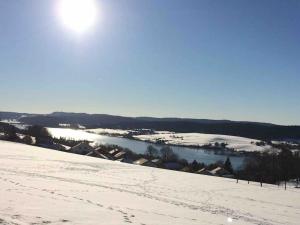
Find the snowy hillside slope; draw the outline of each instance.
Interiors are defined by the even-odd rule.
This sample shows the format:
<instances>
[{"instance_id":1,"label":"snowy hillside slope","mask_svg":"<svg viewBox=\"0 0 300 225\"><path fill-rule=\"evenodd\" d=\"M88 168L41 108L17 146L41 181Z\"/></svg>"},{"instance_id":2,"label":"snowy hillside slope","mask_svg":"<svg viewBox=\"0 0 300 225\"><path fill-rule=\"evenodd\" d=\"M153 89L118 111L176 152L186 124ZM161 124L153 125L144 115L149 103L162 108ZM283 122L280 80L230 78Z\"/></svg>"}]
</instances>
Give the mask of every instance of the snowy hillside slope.
<instances>
[{"instance_id":1,"label":"snowy hillside slope","mask_svg":"<svg viewBox=\"0 0 300 225\"><path fill-rule=\"evenodd\" d=\"M234 180L158 169L132 165L115 162L19 144L0 141L0 224L28 225L41 224L53 224L118 225L125 224L148 225L188 225L253 224L267 225L276 224L299 224L300 218L300 191L290 188L286 191L275 186L267 185L261 188L257 183L248 184L242 180L238 185Z\"/></svg>"},{"instance_id":2,"label":"snowy hillside slope","mask_svg":"<svg viewBox=\"0 0 300 225\"><path fill-rule=\"evenodd\" d=\"M143 141L147 141L155 143L159 140L167 144L179 145L184 146L200 146L210 144L214 145L216 142L221 143L226 143L228 148L232 148L236 151L241 151L252 152L256 151L259 152L271 149L270 145L262 146L258 146L254 143L261 141L255 139L251 139L242 137L225 135L212 134L194 133L184 133L162 132L157 132L157 134L143 135L137 135L133 137L137 139Z\"/></svg>"}]
</instances>

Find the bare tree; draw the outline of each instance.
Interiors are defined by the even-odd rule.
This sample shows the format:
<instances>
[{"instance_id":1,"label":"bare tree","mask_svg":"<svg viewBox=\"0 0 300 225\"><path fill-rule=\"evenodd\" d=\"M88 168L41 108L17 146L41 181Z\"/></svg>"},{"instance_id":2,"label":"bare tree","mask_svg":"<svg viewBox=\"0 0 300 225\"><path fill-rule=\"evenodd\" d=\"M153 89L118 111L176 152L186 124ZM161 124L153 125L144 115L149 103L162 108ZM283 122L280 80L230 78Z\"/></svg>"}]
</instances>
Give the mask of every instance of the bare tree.
<instances>
[{"instance_id":1,"label":"bare tree","mask_svg":"<svg viewBox=\"0 0 300 225\"><path fill-rule=\"evenodd\" d=\"M154 158L158 156L158 149L157 149L151 145L149 145L146 150L145 152L145 156L146 155L150 158Z\"/></svg>"},{"instance_id":2,"label":"bare tree","mask_svg":"<svg viewBox=\"0 0 300 225\"><path fill-rule=\"evenodd\" d=\"M163 161L174 161L178 160L178 156L174 153L171 147L167 146L163 147L160 150L161 157Z\"/></svg>"}]
</instances>

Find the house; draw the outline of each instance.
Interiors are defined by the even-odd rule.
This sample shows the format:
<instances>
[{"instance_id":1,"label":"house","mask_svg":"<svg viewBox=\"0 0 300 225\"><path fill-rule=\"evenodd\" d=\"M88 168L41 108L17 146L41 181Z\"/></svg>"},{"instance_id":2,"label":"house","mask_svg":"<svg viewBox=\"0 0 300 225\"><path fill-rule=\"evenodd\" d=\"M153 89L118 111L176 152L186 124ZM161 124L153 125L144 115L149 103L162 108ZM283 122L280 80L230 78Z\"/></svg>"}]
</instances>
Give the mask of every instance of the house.
<instances>
[{"instance_id":1,"label":"house","mask_svg":"<svg viewBox=\"0 0 300 225\"><path fill-rule=\"evenodd\" d=\"M114 160L116 158L113 156L119 153L119 150L117 149L109 150L100 146L101 147L98 147L94 150L98 153L103 155L110 160Z\"/></svg>"},{"instance_id":2,"label":"house","mask_svg":"<svg viewBox=\"0 0 300 225\"><path fill-rule=\"evenodd\" d=\"M232 179L236 177L232 174L225 174L227 175L223 175L222 177L227 178L232 178Z\"/></svg>"},{"instance_id":3,"label":"house","mask_svg":"<svg viewBox=\"0 0 300 225\"><path fill-rule=\"evenodd\" d=\"M34 140L32 136L26 135L25 136L24 135L22 139L21 137L21 142L25 143L26 144L30 144L28 145L34 144Z\"/></svg>"},{"instance_id":4,"label":"house","mask_svg":"<svg viewBox=\"0 0 300 225\"><path fill-rule=\"evenodd\" d=\"M92 151L85 155L88 156L95 157L104 159L108 160L112 160L112 158L104 154L103 154L100 152L96 150L92 150Z\"/></svg>"},{"instance_id":5,"label":"house","mask_svg":"<svg viewBox=\"0 0 300 225\"><path fill-rule=\"evenodd\" d=\"M168 163L164 163L163 166L165 169L176 170L181 170L184 166L176 162L166 162Z\"/></svg>"},{"instance_id":6,"label":"house","mask_svg":"<svg viewBox=\"0 0 300 225\"><path fill-rule=\"evenodd\" d=\"M65 151L70 151L71 147L66 145L60 144L63 148L65 148L64 152Z\"/></svg>"},{"instance_id":7,"label":"house","mask_svg":"<svg viewBox=\"0 0 300 225\"><path fill-rule=\"evenodd\" d=\"M36 145L41 146L39 147L51 148L52 145L53 147L54 141L53 143L53 138L49 136L50 137L46 136L48 137L36 137Z\"/></svg>"},{"instance_id":8,"label":"house","mask_svg":"<svg viewBox=\"0 0 300 225\"><path fill-rule=\"evenodd\" d=\"M143 165L148 162L148 160L144 158L141 158L133 162L133 164L138 165Z\"/></svg>"},{"instance_id":9,"label":"house","mask_svg":"<svg viewBox=\"0 0 300 225\"><path fill-rule=\"evenodd\" d=\"M109 153L112 157L113 156L118 153L119 153L119 150L117 149L112 149L114 150L110 150Z\"/></svg>"},{"instance_id":10,"label":"house","mask_svg":"<svg viewBox=\"0 0 300 225\"><path fill-rule=\"evenodd\" d=\"M127 153L123 151L121 151L119 152L114 155L114 159L117 160L118 159L125 158Z\"/></svg>"},{"instance_id":11,"label":"house","mask_svg":"<svg viewBox=\"0 0 300 225\"><path fill-rule=\"evenodd\" d=\"M68 146L57 143L56 144L51 136L39 137L35 137L28 135L21 135L21 142L27 144L35 144L38 146L51 149L62 151L66 151L71 148Z\"/></svg>"},{"instance_id":12,"label":"house","mask_svg":"<svg viewBox=\"0 0 300 225\"><path fill-rule=\"evenodd\" d=\"M133 163L133 160L130 158L126 158L128 157L124 158L117 159L114 161L117 161L125 163L131 163L129 164Z\"/></svg>"},{"instance_id":13,"label":"house","mask_svg":"<svg viewBox=\"0 0 300 225\"><path fill-rule=\"evenodd\" d=\"M187 166L184 167L180 170L183 172L192 172L190 168Z\"/></svg>"},{"instance_id":14,"label":"house","mask_svg":"<svg viewBox=\"0 0 300 225\"><path fill-rule=\"evenodd\" d=\"M224 177L233 178L233 175L223 168L222 167L218 167L214 169L209 172L214 176L219 176Z\"/></svg>"},{"instance_id":15,"label":"house","mask_svg":"<svg viewBox=\"0 0 300 225\"><path fill-rule=\"evenodd\" d=\"M90 146L88 142L82 142L78 144L70 149L70 152L78 154L82 154L85 155L89 153L94 150L93 147Z\"/></svg>"},{"instance_id":16,"label":"house","mask_svg":"<svg viewBox=\"0 0 300 225\"><path fill-rule=\"evenodd\" d=\"M205 168L203 168L201 169L196 172L197 174L206 175L210 175L211 177L212 173L210 171Z\"/></svg>"},{"instance_id":17,"label":"house","mask_svg":"<svg viewBox=\"0 0 300 225\"><path fill-rule=\"evenodd\" d=\"M117 161L128 163L133 163L133 159L132 159L131 155L124 151L120 151L120 152L114 155L114 159Z\"/></svg>"},{"instance_id":18,"label":"house","mask_svg":"<svg viewBox=\"0 0 300 225\"><path fill-rule=\"evenodd\" d=\"M96 150L96 151L102 154L108 154L108 151L102 147L101 146L94 149Z\"/></svg>"},{"instance_id":19,"label":"house","mask_svg":"<svg viewBox=\"0 0 300 225\"><path fill-rule=\"evenodd\" d=\"M162 164L162 160L158 158L159 159L154 159L150 161L155 164L157 167L161 167Z\"/></svg>"},{"instance_id":20,"label":"house","mask_svg":"<svg viewBox=\"0 0 300 225\"><path fill-rule=\"evenodd\" d=\"M133 164L138 165L153 167L157 167L156 164L155 164L152 162L144 158L141 158L133 162Z\"/></svg>"},{"instance_id":21,"label":"house","mask_svg":"<svg viewBox=\"0 0 300 225\"><path fill-rule=\"evenodd\" d=\"M51 148L55 149L56 150L63 151L67 151L71 148L69 147L61 144L55 143L54 142Z\"/></svg>"}]
</instances>

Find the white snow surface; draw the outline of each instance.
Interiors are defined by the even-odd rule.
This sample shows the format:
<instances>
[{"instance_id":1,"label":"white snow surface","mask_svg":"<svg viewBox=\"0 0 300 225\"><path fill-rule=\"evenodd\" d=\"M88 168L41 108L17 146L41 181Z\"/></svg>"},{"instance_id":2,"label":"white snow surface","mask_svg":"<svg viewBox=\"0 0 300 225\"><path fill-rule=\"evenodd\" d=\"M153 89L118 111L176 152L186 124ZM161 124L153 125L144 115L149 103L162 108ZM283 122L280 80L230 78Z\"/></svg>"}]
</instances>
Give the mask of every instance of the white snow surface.
<instances>
[{"instance_id":1,"label":"white snow surface","mask_svg":"<svg viewBox=\"0 0 300 225\"><path fill-rule=\"evenodd\" d=\"M86 131L98 134L103 134L118 135L124 135L129 134L130 131L128 130L115 129L101 128L98 128L94 129L86 129Z\"/></svg>"},{"instance_id":2,"label":"white snow surface","mask_svg":"<svg viewBox=\"0 0 300 225\"><path fill-rule=\"evenodd\" d=\"M217 142L222 143L228 143L227 148L232 148L236 151L245 151L249 152L270 150L270 146L266 145L267 146L258 146L254 143L259 142L259 140L241 137L225 135L214 134L192 133L182 133L162 132L157 133L149 135L137 135L133 137L142 141L147 141L155 143L157 140L161 140L168 144L187 146L200 146L210 144L214 145L216 141Z\"/></svg>"},{"instance_id":3,"label":"white snow surface","mask_svg":"<svg viewBox=\"0 0 300 225\"><path fill-rule=\"evenodd\" d=\"M99 135L87 132L83 130L74 129L68 128L47 128L47 129L51 135L55 138L59 138L63 137L68 139L81 140L95 141L95 140L99 139Z\"/></svg>"},{"instance_id":4,"label":"white snow surface","mask_svg":"<svg viewBox=\"0 0 300 225\"><path fill-rule=\"evenodd\" d=\"M15 143L0 141L0 224L9 225L57 224L112 225L132 224L141 225L217 225L224 224L294 225L299 224L300 218L300 191L290 187L285 191L277 186L267 185L260 186L256 183L241 181L237 184L235 180L159 169L134 165L67 153Z\"/></svg>"}]
</instances>

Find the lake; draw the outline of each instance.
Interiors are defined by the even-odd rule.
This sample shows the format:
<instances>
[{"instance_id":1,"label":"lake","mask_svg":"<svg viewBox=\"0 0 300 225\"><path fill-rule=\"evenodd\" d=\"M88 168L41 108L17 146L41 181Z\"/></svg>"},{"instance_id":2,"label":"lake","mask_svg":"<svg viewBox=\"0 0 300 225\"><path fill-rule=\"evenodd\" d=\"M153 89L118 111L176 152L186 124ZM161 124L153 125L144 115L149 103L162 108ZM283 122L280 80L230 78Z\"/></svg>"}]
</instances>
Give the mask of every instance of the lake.
<instances>
[{"instance_id":1,"label":"lake","mask_svg":"<svg viewBox=\"0 0 300 225\"><path fill-rule=\"evenodd\" d=\"M153 145L155 147L159 149L165 145L151 144L146 142L133 140L125 138L119 137L114 137L103 135L89 133L83 130L77 130L65 128L47 128L53 137L58 138L62 137L68 139L81 140L85 140L92 141L97 144L117 145L131 150L136 153L144 153L149 145ZM194 148L179 146L171 146L173 150L180 158L185 159L190 162L194 160L207 164L215 163L220 160L225 161L228 155L215 154L212 150L208 150L199 148ZM234 169L241 167L245 158L244 156L230 156L231 163Z\"/></svg>"}]
</instances>

